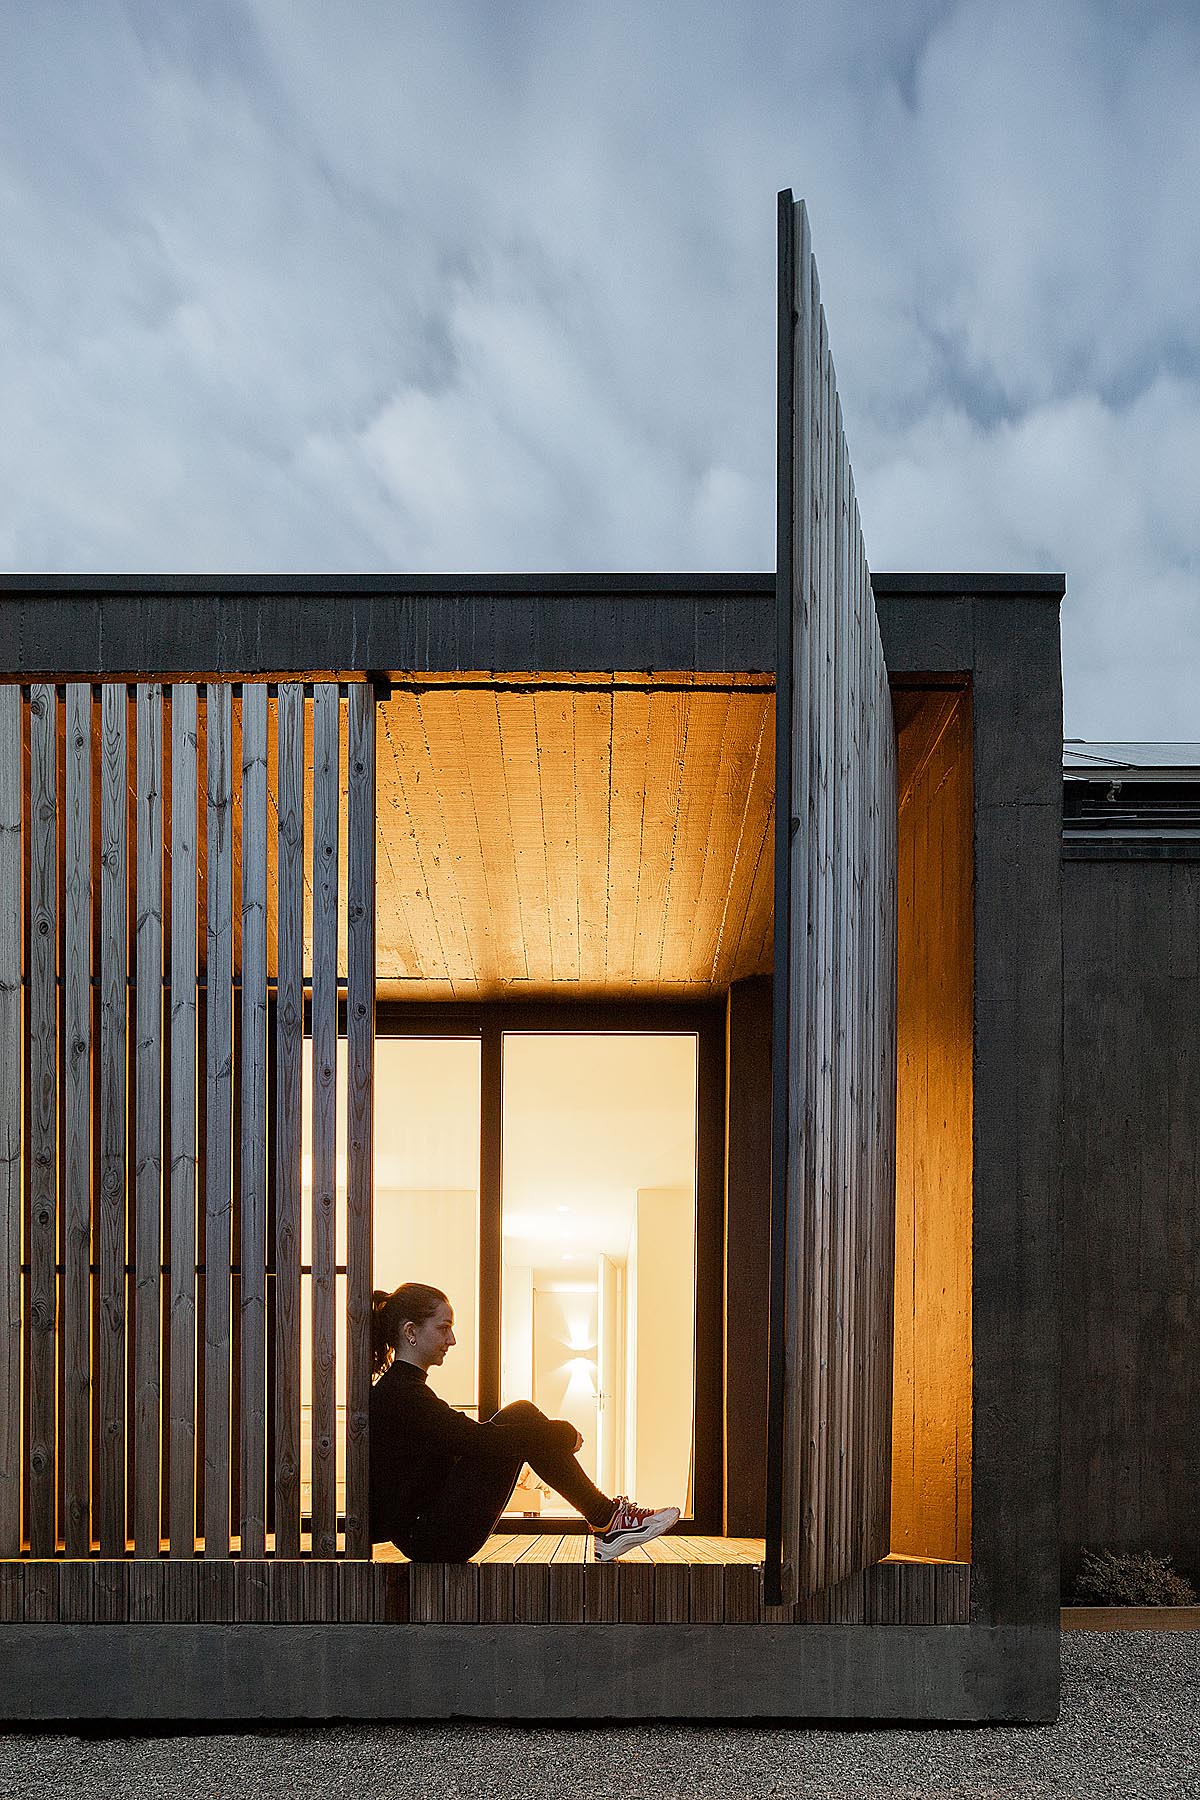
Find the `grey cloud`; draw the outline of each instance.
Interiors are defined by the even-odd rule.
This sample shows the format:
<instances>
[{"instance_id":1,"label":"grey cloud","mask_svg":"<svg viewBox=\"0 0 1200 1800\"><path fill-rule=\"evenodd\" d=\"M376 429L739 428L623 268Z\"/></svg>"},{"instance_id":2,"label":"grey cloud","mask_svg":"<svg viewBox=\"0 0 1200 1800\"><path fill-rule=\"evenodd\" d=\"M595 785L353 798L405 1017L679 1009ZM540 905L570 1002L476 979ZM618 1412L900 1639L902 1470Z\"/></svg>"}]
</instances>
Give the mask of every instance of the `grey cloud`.
<instances>
[{"instance_id":1,"label":"grey cloud","mask_svg":"<svg viewBox=\"0 0 1200 1800\"><path fill-rule=\"evenodd\" d=\"M1200 437L1200 317L1193 296L1200 246L1200 19L1193 6L1014 0L604 7L550 1L325 7L312 0L95 1L9 10L0 29L0 211L7 249L0 270L0 561L14 568L767 568L773 560L774 191L789 182L809 199L871 561L876 567L1066 566L1072 583L1064 621L1069 729L1097 736L1200 735L1195 479Z\"/></svg>"}]
</instances>

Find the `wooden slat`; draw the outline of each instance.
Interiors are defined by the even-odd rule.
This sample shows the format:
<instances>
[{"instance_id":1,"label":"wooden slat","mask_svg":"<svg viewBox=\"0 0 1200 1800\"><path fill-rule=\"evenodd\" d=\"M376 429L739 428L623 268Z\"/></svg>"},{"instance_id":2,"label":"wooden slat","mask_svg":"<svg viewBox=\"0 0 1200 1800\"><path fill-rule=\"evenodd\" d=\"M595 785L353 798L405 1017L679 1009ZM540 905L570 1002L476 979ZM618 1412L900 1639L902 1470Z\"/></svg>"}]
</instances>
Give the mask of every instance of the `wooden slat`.
<instances>
[{"instance_id":1,"label":"wooden slat","mask_svg":"<svg viewBox=\"0 0 1200 1800\"><path fill-rule=\"evenodd\" d=\"M375 697L372 687L360 682L350 687L348 711L348 882L347 1057L348 1061L347 1184L347 1337L346 1555L353 1557L370 1556L368 1415L371 1374L370 1336L372 1276L374 1066L376 969L375 962Z\"/></svg>"},{"instance_id":2,"label":"wooden slat","mask_svg":"<svg viewBox=\"0 0 1200 1800\"><path fill-rule=\"evenodd\" d=\"M56 1356L57 1094L57 700L53 686L34 685L30 699L28 1064L29 1176L27 1427L28 1445L28 1536L32 1556L53 1556L56 1545Z\"/></svg>"},{"instance_id":3,"label":"wooden slat","mask_svg":"<svg viewBox=\"0 0 1200 1800\"><path fill-rule=\"evenodd\" d=\"M106 683L102 689L101 768L99 1194L99 1279L96 1510L101 1555L122 1557L126 1548L125 1497L125 1395L128 920L127 915L127 705L124 684Z\"/></svg>"},{"instance_id":4,"label":"wooden slat","mask_svg":"<svg viewBox=\"0 0 1200 1800\"><path fill-rule=\"evenodd\" d=\"M688 1596L688 1619L691 1624L723 1623L725 1615L725 1598L726 1570L710 1565L689 1565L687 1571L689 1583Z\"/></svg>"},{"instance_id":5,"label":"wooden slat","mask_svg":"<svg viewBox=\"0 0 1200 1800\"><path fill-rule=\"evenodd\" d=\"M335 1224L336 1168L337 953L339 832L339 698L336 684L319 683L314 692L313 771L312 1134L312 1384L312 1511L314 1556L329 1557L336 1555Z\"/></svg>"},{"instance_id":6,"label":"wooden slat","mask_svg":"<svg viewBox=\"0 0 1200 1800\"><path fill-rule=\"evenodd\" d=\"M505 692L496 696L504 779L516 867L521 931L529 980L544 986L553 982L554 976L545 835L537 759L533 695Z\"/></svg>"},{"instance_id":7,"label":"wooden slat","mask_svg":"<svg viewBox=\"0 0 1200 1800\"><path fill-rule=\"evenodd\" d=\"M552 921L551 960L554 982L578 984L580 978L579 837L576 814L577 798L574 777L574 709L570 697L560 692L543 691L534 696L534 719L537 742L537 768L542 800L543 831L546 848L548 895Z\"/></svg>"},{"instance_id":8,"label":"wooden slat","mask_svg":"<svg viewBox=\"0 0 1200 1800\"><path fill-rule=\"evenodd\" d=\"M137 685L136 748L137 778L136 806L135 1029L134 1056L134 1414L132 1434L135 1550L138 1556L158 1556L160 1542L161 1285L163 976L162 691L158 684Z\"/></svg>"},{"instance_id":9,"label":"wooden slat","mask_svg":"<svg viewBox=\"0 0 1200 1800\"><path fill-rule=\"evenodd\" d=\"M304 789L304 699L301 685L281 682L278 695L278 853L276 1042L275 1237L275 1516L276 1554L282 1558L298 1558L300 1545L300 1257L303 1017Z\"/></svg>"},{"instance_id":10,"label":"wooden slat","mask_svg":"<svg viewBox=\"0 0 1200 1800\"><path fill-rule=\"evenodd\" d=\"M205 1216L204 1448L204 1550L208 1559L228 1557L230 1546L231 1223L233 1131L233 843L232 839L233 759L231 690L228 684L209 684L206 689L207 787L206 804L206 900L207 904L204 1212ZM201 1593L201 1617L229 1617L203 1609L224 1606L219 1573L204 1571Z\"/></svg>"},{"instance_id":11,"label":"wooden slat","mask_svg":"<svg viewBox=\"0 0 1200 1800\"><path fill-rule=\"evenodd\" d=\"M255 1623L268 1622L271 1616L270 1595L270 1563L261 1559L248 1560L243 1557L236 1563L235 1590L235 1615L238 1622Z\"/></svg>"},{"instance_id":12,"label":"wooden slat","mask_svg":"<svg viewBox=\"0 0 1200 1800\"><path fill-rule=\"evenodd\" d=\"M240 1279L240 1545L242 1557L257 1558L265 1555L267 1430L266 1379L267 1144L267 786L268 712L266 683L243 684L241 714L242 795L241 842L241 903L242 917Z\"/></svg>"},{"instance_id":13,"label":"wooden slat","mask_svg":"<svg viewBox=\"0 0 1200 1800\"><path fill-rule=\"evenodd\" d=\"M0 1557L16 1556L21 1546L21 1269L23 1056L22 1051L22 807L21 690L16 684L0 684L0 1064L15 1076L0 1083Z\"/></svg>"},{"instance_id":14,"label":"wooden slat","mask_svg":"<svg viewBox=\"0 0 1200 1800\"><path fill-rule=\"evenodd\" d=\"M695 811L688 801L692 773L687 746L705 742L711 728L707 718L708 702L694 695L666 692L650 694L647 738L644 753L644 783L640 835L635 861L620 870L620 878L631 883L631 891L620 899L634 910L633 981L653 984L689 973L689 958L680 958L679 945L690 933L692 922L685 899L681 905L678 890L684 855L680 846L681 833ZM688 767L689 787L684 789L684 766ZM623 696L618 705L622 710L629 700Z\"/></svg>"},{"instance_id":15,"label":"wooden slat","mask_svg":"<svg viewBox=\"0 0 1200 1800\"><path fill-rule=\"evenodd\" d=\"M162 1623L164 1615L164 1563L147 1559L131 1562L128 1575L128 1614L130 1622L147 1623Z\"/></svg>"},{"instance_id":16,"label":"wooden slat","mask_svg":"<svg viewBox=\"0 0 1200 1800\"><path fill-rule=\"evenodd\" d=\"M63 1534L68 1557L87 1556L91 1543L91 1393L92 983L92 697L89 683L71 683L66 690L65 747L65 847L64 1020L63 1265Z\"/></svg>"},{"instance_id":17,"label":"wooden slat","mask_svg":"<svg viewBox=\"0 0 1200 1800\"><path fill-rule=\"evenodd\" d=\"M197 1114L197 886L198 855L197 766L197 688L179 683L171 691L170 1146L170 1363L168 1531L171 1557L192 1558L196 1546L196 1210L198 1173Z\"/></svg>"},{"instance_id":18,"label":"wooden slat","mask_svg":"<svg viewBox=\"0 0 1200 1800\"><path fill-rule=\"evenodd\" d=\"M622 693L613 697L609 777L607 862L609 887L604 969L606 984L627 988L633 983L636 945L636 878L640 863L648 761L651 697L643 693Z\"/></svg>"}]
</instances>

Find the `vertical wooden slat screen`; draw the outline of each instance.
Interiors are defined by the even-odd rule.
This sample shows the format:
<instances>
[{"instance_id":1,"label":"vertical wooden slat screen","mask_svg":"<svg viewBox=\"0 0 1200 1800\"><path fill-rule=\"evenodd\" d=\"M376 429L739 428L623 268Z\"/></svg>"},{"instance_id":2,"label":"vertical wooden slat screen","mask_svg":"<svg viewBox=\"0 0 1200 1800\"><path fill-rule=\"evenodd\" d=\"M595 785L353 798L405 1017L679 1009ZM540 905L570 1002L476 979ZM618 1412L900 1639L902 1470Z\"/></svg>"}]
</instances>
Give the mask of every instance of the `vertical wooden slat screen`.
<instances>
[{"instance_id":1,"label":"vertical wooden slat screen","mask_svg":"<svg viewBox=\"0 0 1200 1800\"><path fill-rule=\"evenodd\" d=\"M321 682L315 688L313 732L313 842L312 1053L311 1310L312 1332L312 1528L314 1553L331 1556L336 1550L335 1231L336 1162L337 912L339 825L339 697L336 685Z\"/></svg>"},{"instance_id":2,"label":"vertical wooden slat screen","mask_svg":"<svg viewBox=\"0 0 1200 1800\"><path fill-rule=\"evenodd\" d=\"M92 867L92 766L93 710L90 684L72 683L67 686L65 784L66 819L64 1018L63 1264L63 1419L61 1437L64 1468L64 1542L68 1557L88 1555L91 1539L91 1352L92 1128L91 1105L93 872Z\"/></svg>"},{"instance_id":3,"label":"vertical wooden slat screen","mask_svg":"<svg viewBox=\"0 0 1200 1800\"><path fill-rule=\"evenodd\" d=\"M28 926L29 956L28 1001L29 1239L27 1411L28 1415L28 1533L32 1555L53 1556L56 1544L55 1498L56 1380L55 1368L57 1179L57 700L53 686L33 686L30 701L30 880Z\"/></svg>"},{"instance_id":4,"label":"vertical wooden slat screen","mask_svg":"<svg viewBox=\"0 0 1200 1800\"><path fill-rule=\"evenodd\" d=\"M162 778L162 690L158 684L138 684L136 704L136 871L134 1080L135 1102L134 1194L134 1323L133 1524L136 1555L158 1555L160 1544L160 1471L161 1350L163 895Z\"/></svg>"},{"instance_id":5,"label":"vertical wooden slat screen","mask_svg":"<svg viewBox=\"0 0 1200 1800\"><path fill-rule=\"evenodd\" d=\"M22 1044L22 714L20 688L7 684L0 688L0 1064L9 1074L0 1085L0 1397L0 1556L15 1556L21 1547L21 1271L23 1067Z\"/></svg>"},{"instance_id":6,"label":"vertical wooden slat screen","mask_svg":"<svg viewBox=\"0 0 1200 1800\"><path fill-rule=\"evenodd\" d=\"M170 1307L169 1493L168 1500L170 1553L173 1558L193 1557L196 1537L196 1208L198 1188L197 1037L197 910L198 820L197 795L198 718L197 687L178 683L171 692L170 1152Z\"/></svg>"},{"instance_id":7,"label":"vertical wooden slat screen","mask_svg":"<svg viewBox=\"0 0 1200 1800\"><path fill-rule=\"evenodd\" d=\"M278 823L276 1127L275 1162L275 1530L277 1555L297 1558L300 1548L301 1168L302 1116L304 829L304 696L300 685L288 682L279 688L277 736L277 813Z\"/></svg>"},{"instance_id":8,"label":"vertical wooden slat screen","mask_svg":"<svg viewBox=\"0 0 1200 1800\"><path fill-rule=\"evenodd\" d=\"M830 1587L886 1555L889 1529L895 1066L895 746L890 697L805 208L780 195L780 383L774 1044L772 1164L772 1294L767 1586L772 1602Z\"/></svg>"},{"instance_id":9,"label":"vertical wooden slat screen","mask_svg":"<svg viewBox=\"0 0 1200 1800\"><path fill-rule=\"evenodd\" d=\"M206 1558L227 1557L230 1549L231 1239L233 1131L233 861L232 726L231 693L228 684L209 684L206 690L207 787L206 812L206 853L207 937L205 990L207 1035L205 1077L206 1125L204 1183L205 1236L204 1421L204 1487L203 1532Z\"/></svg>"},{"instance_id":10,"label":"vertical wooden slat screen","mask_svg":"<svg viewBox=\"0 0 1200 1800\"><path fill-rule=\"evenodd\" d=\"M159 1558L164 1527L172 1559L219 1559L339 1555L340 1466L345 1453L345 1554L370 1556L368 1454L375 995L375 697L368 683L318 683L310 703L301 684L141 683L0 684L0 1054L11 1077L0 1086L0 1557L37 1556ZM301 1341L306 875L312 880L312 1334ZM312 1538L302 1544L302 1400L312 1395ZM338 1368L340 1256L345 1256L346 1364ZM348 1094L345 1145L339 1144L339 1056ZM313 806L312 867L305 870L305 802ZM345 1161L345 1243L338 1218L340 1157ZM305 719L311 705L313 772L306 772Z\"/></svg>"}]
</instances>

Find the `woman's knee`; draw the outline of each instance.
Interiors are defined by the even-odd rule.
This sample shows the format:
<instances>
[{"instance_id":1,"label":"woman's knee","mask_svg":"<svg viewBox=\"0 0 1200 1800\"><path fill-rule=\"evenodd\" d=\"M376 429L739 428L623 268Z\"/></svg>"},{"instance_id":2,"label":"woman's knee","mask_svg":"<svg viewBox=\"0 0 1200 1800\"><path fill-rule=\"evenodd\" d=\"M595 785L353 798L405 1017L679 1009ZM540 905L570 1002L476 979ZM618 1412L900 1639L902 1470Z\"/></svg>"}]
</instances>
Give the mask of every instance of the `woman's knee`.
<instances>
[{"instance_id":1,"label":"woman's knee","mask_svg":"<svg viewBox=\"0 0 1200 1800\"><path fill-rule=\"evenodd\" d=\"M492 1423L520 1424L543 1424L548 1422L547 1417L535 1404L527 1400L518 1400L507 1405L493 1416Z\"/></svg>"}]
</instances>

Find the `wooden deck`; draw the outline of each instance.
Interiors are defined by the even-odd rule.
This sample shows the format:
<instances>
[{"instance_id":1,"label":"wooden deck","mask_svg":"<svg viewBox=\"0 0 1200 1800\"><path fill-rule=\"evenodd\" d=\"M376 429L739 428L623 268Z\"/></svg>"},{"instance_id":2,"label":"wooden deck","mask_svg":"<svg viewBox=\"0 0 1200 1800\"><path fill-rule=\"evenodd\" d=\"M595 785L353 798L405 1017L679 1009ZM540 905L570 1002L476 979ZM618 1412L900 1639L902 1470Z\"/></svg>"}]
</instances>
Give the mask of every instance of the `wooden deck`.
<instances>
[{"instance_id":1,"label":"wooden deck","mask_svg":"<svg viewBox=\"0 0 1200 1800\"><path fill-rule=\"evenodd\" d=\"M414 1565L389 1548L369 1562L349 1559L14 1559L0 1562L0 1622L165 1623L758 1624L827 1623L951 1625L969 1623L970 1566L889 1560L796 1607L766 1608L762 1604L761 1540L669 1536L611 1563L595 1563L586 1535L539 1534L494 1536L471 1563Z\"/></svg>"},{"instance_id":2,"label":"wooden deck","mask_svg":"<svg viewBox=\"0 0 1200 1800\"><path fill-rule=\"evenodd\" d=\"M693 1536L672 1533L655 1540L645 1547L633 1550L618 1559L626 1565L640 1562L702 1564L739 1564L762 1565L766 1545L762 1538ZM471 1561L476 1564L497 1562L575 1564L592 1561L591 1538L586 1532L563 1533L543 1532L534 1534L508 1533L493 1535ZM372 1555L376 1562L406 1563L408 1559L391 1544L377 1544Z\"/></svg>"}]
</instances>

